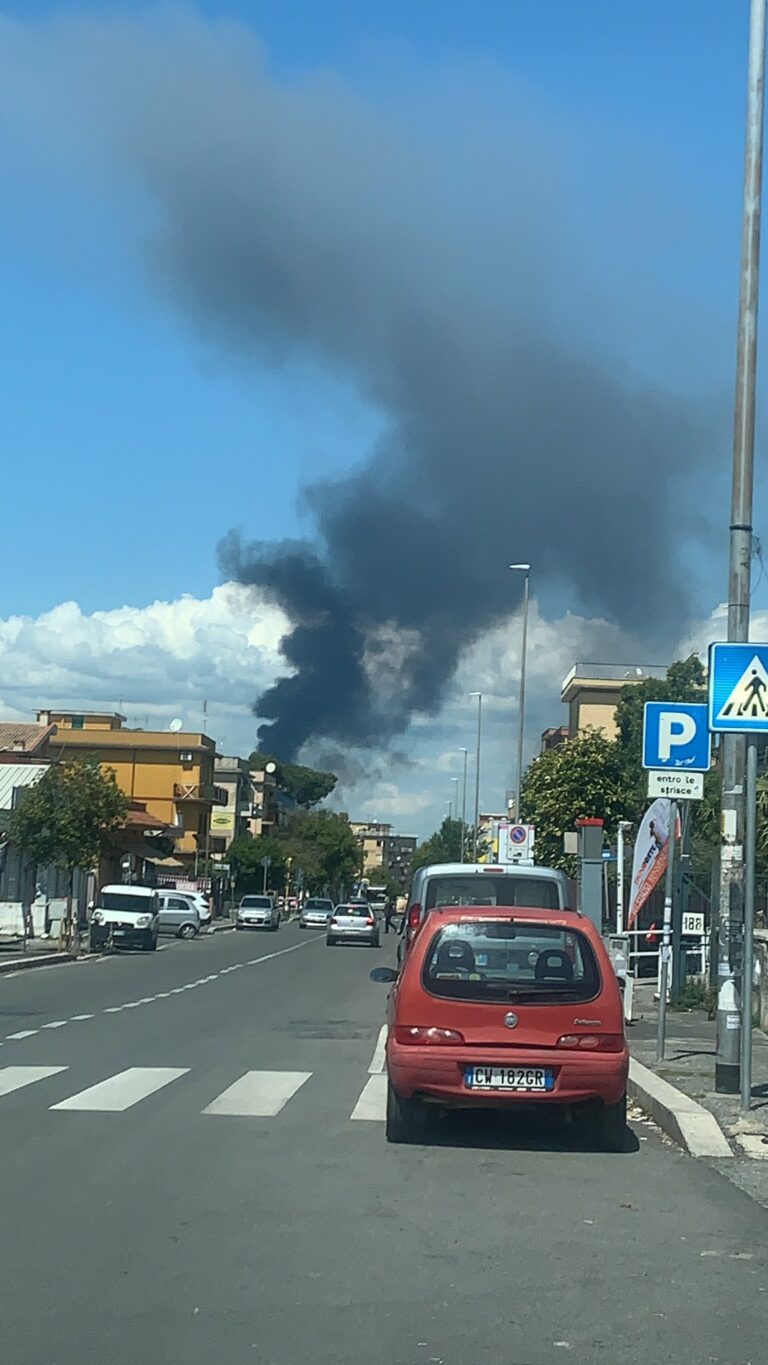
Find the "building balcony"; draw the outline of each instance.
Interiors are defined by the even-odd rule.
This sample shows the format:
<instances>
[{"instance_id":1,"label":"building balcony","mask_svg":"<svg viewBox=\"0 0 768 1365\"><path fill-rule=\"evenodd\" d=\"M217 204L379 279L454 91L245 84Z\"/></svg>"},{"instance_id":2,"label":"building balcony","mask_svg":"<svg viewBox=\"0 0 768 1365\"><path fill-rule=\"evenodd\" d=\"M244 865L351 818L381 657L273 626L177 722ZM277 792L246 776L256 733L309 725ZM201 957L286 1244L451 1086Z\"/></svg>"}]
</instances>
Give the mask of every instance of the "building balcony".
<instances>
[{"instance_id":1,"label":"building balcony","mask_svg":"<svg viewBox=\"0 0 768 1365\"><path fill-rule=\"evenodd\" d=\"M174 783L174 800L179 801L187 801L213 805L226 805L228 794L226 789L211 783L182 783Z\"/></svg>"}]
</instances>

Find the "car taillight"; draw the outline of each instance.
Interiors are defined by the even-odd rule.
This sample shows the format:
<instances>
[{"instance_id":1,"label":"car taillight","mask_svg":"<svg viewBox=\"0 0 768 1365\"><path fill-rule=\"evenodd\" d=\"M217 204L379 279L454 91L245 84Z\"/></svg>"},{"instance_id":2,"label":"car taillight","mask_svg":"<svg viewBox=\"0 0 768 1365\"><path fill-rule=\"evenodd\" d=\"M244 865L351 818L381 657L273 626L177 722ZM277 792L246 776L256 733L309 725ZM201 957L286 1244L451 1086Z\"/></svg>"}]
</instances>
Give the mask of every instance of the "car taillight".
<instances>
[{"instance_id":1,"label":"car taillight","mask_svg":"<svg viewBox=\"0 0 768 1365\"><path fill-rule=\"evenodd\" d=\"M329 923L333 925L338 924L338 921L336 917L332 916L329 921Z\"/></svg>"},{"instance_id":2,"label":"car taillight","mask_svg":"<svg viewBox=\"0 0 768 1365\"><path fill-rule=\"evenodd\" d=\"M622 1034L586 1034L564 1034L558 1040L557 1046L562 1048L608 1052L621 1052L626 1044Z\"/></svg>"},{"instance_id":3,"label":"car taillight","mask_svg":"<svg viewBox=\"0 0 768 1365\"><path fill-rule=\"evenodd\" d=\"M410 909L408 913L408 927L409 931L416 932L419 928L421 916L421 906L415 903Z\"/></svg>"},{"instance_id":4,"label":"car taillight","mask_svg":"<svg viewBox=\"0 0 768 1365\"><path fill-rule=\"evenodd\" d=\"M366 922L368 926L374 926L376 921L374 917L369 917Z\"/></svg>"},{"instance_id":5,"label":"car taillight","mask_svg":"<svg viewBox=\"0 0 768 1365\"><path fill-rule=\"evenodd\" d=\"M421 1026L395 1026L395 1042L405 1045L436 1046L444 1045L451 1046L464 1043L464 1037L458 1030Z\"/></svg>"}]
</instances>

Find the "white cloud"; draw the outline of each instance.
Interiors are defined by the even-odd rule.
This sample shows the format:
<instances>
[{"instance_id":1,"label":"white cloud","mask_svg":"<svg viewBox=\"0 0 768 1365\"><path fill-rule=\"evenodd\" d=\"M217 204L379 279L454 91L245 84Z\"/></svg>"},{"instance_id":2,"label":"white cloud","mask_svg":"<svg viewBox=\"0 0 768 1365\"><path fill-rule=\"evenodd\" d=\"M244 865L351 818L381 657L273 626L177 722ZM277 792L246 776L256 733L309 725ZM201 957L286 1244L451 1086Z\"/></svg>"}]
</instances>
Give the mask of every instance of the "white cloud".
<instances>
[{"instance_id":1,"label":"white cloud","mask_svg":"<svg viewBox=\"0 0 768 1365\"><path fill-rule=\"evenodd\" d=\"M207 728L223 751L247 754L255 742L256 721L250 710L255 697L285 669L278 646L287 624L280 611L264 603L252 589L231 582L215 588L207 599L184 596L175 600L84 614L76 603L66 602L37 617L0 618L0 718L28 719L43 706L121 709L131 725L162 728L177 714L190 729L203 726L203 701L207 702ZM437 717L418 717L398 744L399 753L380 757L361 751L339 754L321 744L308 757L346 773L332 803L356 817L389 819L402 831L425 835L439 824L455 791L451 778L463 776L462 744L469 749L468 815L473 811L476 702L468 693L483 690L484 710L481 809L502 809L506 791L513 786L516 749L521 634L519 614L480 640L464 657L442 711ZM634 642L608 622L570 614L547 622L532 599L530 612L526 722L526 762L538 751L541 729L567 719L560 698L561 681L576 660L627 664L667 662L640 657ZM672 657L705 650L710 640L724 637L726 609L721 603L706 620L691 625ZM752 637L768 639L768 612L753 615Z\"/></svg>"},{"instance_id":2,"label":"white cloud","mask_svg":"<svg viewBox=\"0 0 768 1365\"><path fill-rule=\"evenodd\" d=\"M161 726L177 714L190 729L202 727L204 701L208 701L209 729L222 745L248 752L255 740L255 723L249 710L255 696L283 668L277 648L286 623L280 611L259 601L251 589L230 582L215 588L207 599L184 596L172 602L157 601L145 607L127 606L86 615L75 602L65 602L38 617L0 618L0 714L10 718L33 715L39 707L50 706L121 709L131 724Z\"/></svg>"}]
</instances>

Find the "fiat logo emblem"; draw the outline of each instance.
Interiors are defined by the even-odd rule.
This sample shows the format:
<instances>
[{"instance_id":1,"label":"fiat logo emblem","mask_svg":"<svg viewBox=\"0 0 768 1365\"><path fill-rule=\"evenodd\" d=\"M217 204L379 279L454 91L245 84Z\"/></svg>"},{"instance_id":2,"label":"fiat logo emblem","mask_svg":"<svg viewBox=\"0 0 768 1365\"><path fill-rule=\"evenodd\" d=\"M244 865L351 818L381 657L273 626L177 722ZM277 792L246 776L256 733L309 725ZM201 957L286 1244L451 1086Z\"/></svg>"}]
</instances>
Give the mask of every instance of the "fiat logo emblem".
<instances>
[{"instance_id":1,"label":"fiat logo emblem","mask_svg":"<svg viewBox=\"0 0 768 1365\"><path fill-rule=\"evenodd\" d=\"M504 1018L504 1025L508 1028L512 1029L516 1027L518 1023L518 1016L513 1012L508 1012Z\"/></svg>"}]
</instances>

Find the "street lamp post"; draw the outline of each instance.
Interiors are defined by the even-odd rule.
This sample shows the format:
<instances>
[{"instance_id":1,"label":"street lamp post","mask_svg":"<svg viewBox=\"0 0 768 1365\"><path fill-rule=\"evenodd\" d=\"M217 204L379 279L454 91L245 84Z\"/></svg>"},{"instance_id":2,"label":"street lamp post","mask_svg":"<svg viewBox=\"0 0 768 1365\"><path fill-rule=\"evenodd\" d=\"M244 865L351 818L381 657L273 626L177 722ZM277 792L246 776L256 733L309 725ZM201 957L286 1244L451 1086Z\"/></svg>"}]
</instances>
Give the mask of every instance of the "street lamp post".
<instances>
[{"instance_id":1,"label":"street lamp post","mask_svg":"<svg viewBox=\"0 0 768 1365\"><path fill-rule=\"evenodd\" d=\"M482 692L473 692L469 695L478 698L477 722L476 757L475 792L473 850L473 862L477 864L479 828L480 798L481 739L482 735Z\"/></svg>"},{"instance_id":2,"label":"street lamp post","mask_svg":"<svg viewBox=\"0 0 768 1365\"><path fill-rule=\"evenodd\" d=\"M458 820L459 816L460 803L459 802L459 785L460 781L459 777L452 777L451 781L455 788L453 799L453 805L454 819Z\"/></svg>"},{"instance_id":3,"label":"street lamp post","mask_svg":"<svg viewBox=\"0 0 768 1365\"><path fill-rule=\"evenodd\" d=\"M465 859L466 831L466 813L467 779L468 749L460 745L459 750L463 755L463 778L462 795L461 818L461 852L460 861L463 865Z\"/></svg>"},{"instance_id":4,"label":"street lamp post","mask_svg":"<svg viewBox=\"0 0 768 1365\"><path fill-rule=\"evenodd\" d=\"M766 0L751 0L748 62L747 107L742 216L742 231L731 503L729 524L728 641L744 642L749 639L751 566L753 551L753 502L755 409L762 175ZM743 734L724 734L721 742L721 849L717 954L718 994L716 1037L715 1090L720 1093L739 1093L741 1040L740 997L742 970L751 973L754 964L743 961L745 798L746 742Z\"/></svg>"},{"instance_id":5,"label":"street lamp post","mask_svg":"<svg viewBox=\"0 0 768 1365\"><path fill-rule=\"evenodd\" d=\"M516 777L515 782L515 819L520 822L521 814L520 807L523 764L525 713L525 698L529 597L529 589L531 565L527 563L516 563L509 566L510 570L523 572L524 578L522 637L519 696L519 710Z\"/></svg>"}]
</instances>

